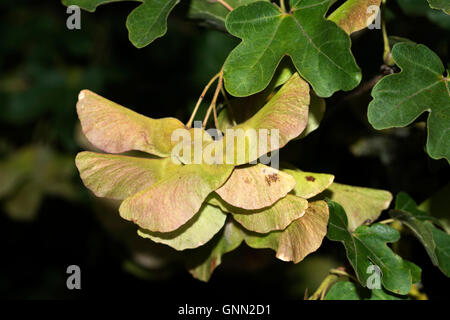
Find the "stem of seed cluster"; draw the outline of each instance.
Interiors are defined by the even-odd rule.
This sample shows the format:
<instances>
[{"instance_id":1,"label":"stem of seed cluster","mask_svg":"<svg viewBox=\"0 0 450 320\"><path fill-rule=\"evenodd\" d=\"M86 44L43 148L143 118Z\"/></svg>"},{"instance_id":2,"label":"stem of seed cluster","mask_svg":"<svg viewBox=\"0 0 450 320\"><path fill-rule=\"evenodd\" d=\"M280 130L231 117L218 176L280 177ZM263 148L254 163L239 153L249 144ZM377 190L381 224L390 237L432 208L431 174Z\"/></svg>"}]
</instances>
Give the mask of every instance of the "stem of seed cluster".
<instances>
[{"instance_id":1,"label":"stem of seed cluster","mask_svg":"<svg viewBox=\"0 0 450 320\"><path fill-rule=\"evenodd\" d=\"M351 279L356 282L358 281L355 277L350 274L346 272L344 268L340 267L341 268L332 269L329 271L329 275L325 278L311 297L305 299L312 300L319 300L317 299L323 300L327 291L339 278L340 277L347 277Z\"/></svg>"},{"instance_id":2,"label":"stem of seed cluster","mask_svg":"<svg viewBox=\"0 0 450 320\"><path fill-rule=\"evenodd\" d=\"M222 0L215 0L222 5L230 11L234 10L233 9L226 1Z\"/></svg>"},{"instance_id":3,"label":"stem of seed cluster","mask_svg":"<svg viewBox=\"0 0 450 320\"><path fill-rule=\"evenodd\" d=\"M212 110L213 111L214 117L215 126L218 130L219 124L218 126L218 121L216 109L216 104L219 93L222 87L223 81L223 70L221 70L218 75L219 78L217 86L211 103L208 109L202 125L205 128Z\"/></svg>"},{"instance_id":4,"label":"stem of seed cluster","mask_svg":"<svg viewBox=\"0 0 450 320\"><path fill-rule=\"evenodd\" d=\"M330 273L333 274L340 276L348 277L348 278L352 279L357 282L358 281L355 277L348 273L344 270L338 268L336 269L332 269L331 268Z\"/></svg>"},{"instance_id":5,"label":"stem of seed cluster","mask_svg":"<svg viewBox=\"0 0 450 320\"><path fill-rule=\"evenodd\" d=\"M224 89L222 85L221 87L221 92L223 96L225 101L225 105L226 105L228 109L228 113L231 119L233 126L234 126L237 124L236 121L234 114L234 112L232 106Z\"/></svg>"},{"instance_id":6,"label":"stem of seed cluster","mask_svg":"<svg viewBox=\"0 0 450 320\"><path fill-rule=\"evenodd\" d=\"M284 0L280 0L280 6L284 14L285 11L286 13L286 6Z\"/></svg>"},{"instance_id":7,"label":"stem of seed cluster","mask_svg":"<svg viewBox=\"0 0 450 320\"><path fill-rule=\"evenodd\" d=\"M199 98L191 116L187 124L186 125L187 128L191 128L193 122L196 114L203 100L205 95L209 89L216 79L220 77L221 73L222 72L219 72L213 77L205 87Z\"/></svg>"},{"instance_id":8,"label":"stem of seed cluster","mask_svg":"<svg viewBox=\"0 0 450 320\"><path fill-rule=\"evenodd\" d=\"M338 277L338 276L333 274L329 274L323 281L320 285L318 289L314 292L312 296L307 299L310 300L316 300L321 299L322 301L328 288L336 281L337 281Z\"/></svg>"},{"instance_id":9,"label":"stem of seed cluster","mask_svg":"<svg viewBox=\"0 0 450 320\"><path fill-rule=\"evenodd\" d=\"M381 15L382 33L384 45L384 49L383 58L385 64L389 66L393 66L394 62L392 58L390 46L386 28L385 14L386 8L386 1L388 0L382 0L380 9L381 11Z\"/></svg>"}]
</instances>

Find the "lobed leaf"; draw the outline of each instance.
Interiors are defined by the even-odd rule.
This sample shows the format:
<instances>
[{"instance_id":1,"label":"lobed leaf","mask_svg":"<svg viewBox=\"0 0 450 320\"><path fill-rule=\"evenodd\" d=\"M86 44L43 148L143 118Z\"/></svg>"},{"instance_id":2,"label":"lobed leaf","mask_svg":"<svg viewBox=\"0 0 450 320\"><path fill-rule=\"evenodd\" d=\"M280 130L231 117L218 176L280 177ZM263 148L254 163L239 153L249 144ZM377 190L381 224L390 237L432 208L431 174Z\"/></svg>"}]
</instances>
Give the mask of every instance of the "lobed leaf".
<instances>
[{"instance_id":1,"label":"lobed leaf","mask_svg":"<svg viewBox=\"0 0 450 320\"><path fill-rule=\"evenodd\" d=\"M226 28L233 35L243 40L230 54L224 65L224 75L225 87L230 94L241 97L250 95L260 91L267 87L275 72L277 66L285 55L289 55L301 76L310 83L314 90L319 96L328 97L338 90L350 90L357 86L361 79L361 74L350 51L350 39L335 23L326 20L324 16L331 4L331 0L319 2L315 0L290 0L291 9L289 13L283 12L271 3L260 1L239 7L228 14L226 21Z\"/></svg>"},{"instance_id":2,"label":"lobed leaf","mask_svg":"<svg viewBox=\"0 0 450 320\"><path fill-rule=\"evenodd\" d=\"M154 232L170 232L176 230L190 220L200 209L204 201L209 194L221 186L227 179L233 170L233 166L223 165L201 165L193 164L182 166L172 174L123 201L119 209L120 214L124 219L132 221L144 229Z\"/></svg>"},{"instance_id":3,"label":"lobed leaf","mask_svg":"<svg viewBox=\"0 0 450 320\"><path fill-rule=\"evenodd\" d=\"M208 204L204 204L198 213L189 221L178 229L167 233L153 232L143 229L139 229L138 233L141 237L150 239L155 242L165 244L177 250L182 250L196 248L203 245L213 238L213 236L219 232L225 224L226 216L219 208Z\"/></svg>"},{"instance_id":4,"label":"lobed leaf","mask_svg":"<svg viewBox=\"0 0 450 320\"><path fill-rule=\"evenodd\" d=\"M164 35L167 31L167 20L168 16L174 7L178 4L180 0L143 0L142 4L131 12L127 19L126 26L129 32L129 40L138 48L143 48L158 38Z\"/></svg>"},{"instance_id":5,"label":"lobed leaf","mask_svg":"<svg viewBox=\"0 0 450 320\"><path fill-rule=\"evenodd\" d=\"M138 48L145 47L156 39L164 35L167 31L167 20L168 16L173 9L181 0L135 0L142 3L128 15L126 25L129 32L129 40ZM99 5L115 2L128 1L126 0L61 0L65 6L76 5L90 12L94 12Z\"/></svg>"},{"instance_id":6,"label":"lobed leaf","mask_svg":"<svg viewBox=\"0 0 450 320\"><path fill-rule=\"evenodd\" d=\"M443 231L435 227L431 223L425 222L432 232L434 241L435 241L436 247L435 253L438 261L438 265L442 272L448 277L450 277L450 235Z\"/></svg>"},{"instance_id":7,"label":"lobed leaf","mask_svg":"<svg viewBox=\"0 0 450 320\"><path fill-rule=\"evenodd\" d=\"M406 194L402 192L397 195L395 209L390 211L390 215L394 218L400 221L408 227L420 241L426 250L433 264L438 267L445 274L450 278L450 235L440 230L431 223L434 222L439 225L439 221L426 213L418 209L416 202Z\"/></svg>"},{"instance_id":8,"label":"lobed leaf","mask_svg":"<svg viewBox=\"0 0 450 320\"><path fill-rule=\"evenodd\" d=\"M446 158L450 162L450 119L448 115L450 111L450 101L449 78L443 76L444 67L438 56L425 46L408 43L398 43L393 47L392 56L397 65L402 69L401 73L386 76L376 84L372 91L373 99L368 108L368 118L373 127L378 130L395 127L402 127L410 124L424 112L429 112L428 121L428 134L426 146L427 153L434 159Z\"/></svg>"},{"instance_id":9,"label":"lobed leaf","mask_svg":"<svg viewBox=\"0 0 450 320\"><path fill-rule=\"evenodd\" d=\"M407 300L407 297L400 296L390 293L385 290L381 289L375 289L371 290L363 288L352 282L348 281L339 281L331 287L325 296L324 300Z\"/></svg>"},{"instance_id":10,"label":"lobed leaf","mask_svg":"<svg viewBox=\"0 0 450 320\"><path fill-rule=\"evenodd\" d=\"M330 210L330 219L327 236L330 240L342 242L346 250L347 257L354 270L361 285L366 287L370 273L367 272L372 263L379 267L382 273L381 280L382 285L388 290L400 294L406 294L410 291L413 281L414 283L420 270L416 265L403 259L392 251L386 244L398 241L400 237L399 231L383 224L374 224L370 226L360 226L354 232L348 231L348 225L347 216L343 208L337 203L332 201L328 201L328 205Z\"/></svg>"},{"instance_id":11,"label":"lobed leaf","mask_svg":"<svg viewBox=\"0 0 450 320\"><path fill-rule=\"evenodd\" d=\"M294 221L283 231L274 231L264 235L259 234L248 231L244 231L244 238L246 243L253 248L269 248L274 250L278 259L285 261L292 261L297 264L309 254L317 250L320 246L327 232L326 228L328 221L328 208L325 201L316 201L311 203L302 217Z\"/></svg>"},{"instance_id":12,"label":"lobed leaf","mask_svg":"<svg viewBox=\"0 0 450 320\"><path fill-rule=\"evenodd\" d=\"M450 182L435 193L430 197L421 203L417 208L422 211L424 211L430 215L430 216L434 217L439 221L436 224L443 228L446 233L450 234L450 217L448 214L448 200L450 196Z\"/></svg>"},{"instance_id":13,"label":"lobed leaf","mask_svg":"<svg viewBox=\"0 0 450 320\"><path fill-rule=\"evenodd\" d=\"M173 130L185 127L179 120L172 118L152 119L141 115L129 109L123 107L92 92L87 90L80 91L77 107L78 116L81 122L83 133L94 146L108 153L121 153L132 150L137 150L160 156L169 156L172 148L171 137Z\"/></svg>"},{"instance_id":14,"label":"lobed leaf","mask_svg":"<svg viewBox=\"0 0 450 320\"><path fill-rule=\"evenodd\" d=\"M428 2L431 8L435 9L439 9L450 15L450 2L447 0L428 0Z\"/></svg>"},{"instance_id":15,"label":"lobed leaf","mask_svg":"<svg viewBox=\"0 0 450 320\"><path fill-rule=\"evenodd\" d=\"M232 206L249 210L259 209L270 206L283 197L294 188L296 182L294 178L288 174L270 167L261 164L251 165L251 166L236 168L223 186L215 191L225 201Z\"/></svg>"}]
</instances>

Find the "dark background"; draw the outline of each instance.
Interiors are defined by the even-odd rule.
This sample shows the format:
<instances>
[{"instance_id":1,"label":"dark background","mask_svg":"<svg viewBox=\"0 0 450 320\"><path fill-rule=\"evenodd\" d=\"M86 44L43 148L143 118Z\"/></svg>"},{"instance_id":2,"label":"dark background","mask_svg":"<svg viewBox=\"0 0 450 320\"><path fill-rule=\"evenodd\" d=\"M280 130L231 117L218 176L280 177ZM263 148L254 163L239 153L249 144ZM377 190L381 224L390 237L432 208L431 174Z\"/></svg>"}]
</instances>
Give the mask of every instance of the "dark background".
<instances>
[{"instance_id":1,"label":"dark background","mask_svg":"<svg viewBox=\"0 0 450 320\"><path fill-rule=\"evenodd\" d=\"M345 254L343 245L325 240L321 248L298 265L278 261L271 250L252 250L243 245L236 251L226 255L208 284L194 280L185 269L181 257L169 248L138 239L132 226L119 218L115 204L96 199L83 187L74 166L73 159L86 146L79 134L75 107L78 91L87 88L150 117L174 116L186 122L198 96L209 78L219 70L228 53L238 42L224 33L199 27L196 21L185 20L186 8L178 6L170 18L167 35L143 49L137 49L129 42L125 25L126 15L137 3L116 3L100 7L95 14L82 12L82 29L71 31L66 28L66 8L57 1L1 1L0 7L0 183L3 188L8 180L14 187L0 194L0 297L18 299L132 298L190 300L197 298L210 299L250 298L261 299L302 299L306 288L312 293L331 267L344 264ZM360 88L352 93L339 92L327 101L327 112L320 128L303 140L292 142L281 153L281 159L292 163L303 170L335 174L337 182L388 190L394 194L406 190L419 204L448 183L450 170L447 162L430 159L424 151L426 138L425 115L408 128L377 132L368 124L366 114L371 92ZM408 38L431 48L446 62L449 57L449 17L440 15L423 5L425 1L388 1L388 34ZM406 233L396 248L404 257L422 267L424 292L432 299L448 298L448 279L432 265L420 243ZM381 72L383 43L380 30L366 30L353 36L353 52L363 73L363 84ZM74 263L82 269L82 289L70 291L66 287L66 268ZM27 161L24 149L49 161Z\"/></svg>"}]
</instances>

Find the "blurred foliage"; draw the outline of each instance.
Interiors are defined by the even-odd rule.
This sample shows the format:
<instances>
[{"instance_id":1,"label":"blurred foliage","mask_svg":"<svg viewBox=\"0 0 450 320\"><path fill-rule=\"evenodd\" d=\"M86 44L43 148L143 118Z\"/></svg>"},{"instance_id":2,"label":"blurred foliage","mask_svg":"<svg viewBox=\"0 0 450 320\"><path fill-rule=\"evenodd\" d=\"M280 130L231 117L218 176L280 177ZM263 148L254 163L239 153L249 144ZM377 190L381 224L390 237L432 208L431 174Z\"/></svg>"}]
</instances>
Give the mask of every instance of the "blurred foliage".
<instances>
[{"instance_id":1,"label":"blurred foliage","mask_svg":"<svg viewBox=\"0 0 450 320\"><path fill-rule=\"evenodd\" d=\"M46 147L38 145L32 145L22 148L21 150L13 151L9 157L0 163L0 179L2 182L0 189L0 199L6 199L4 203L4 210L11 218L19 220L32 220L35 216L43 199L46 194L62 196L69 200L75 199L78 195L76 188L72 182L75 172L72 156L57 154L52 150Z\"/></svg>"},{"instance_id":2,"label":"blurred foliage","mask_svg":"<svg viewBox=\"0 0 450 320\"><path fill-rule=\"evenodd\" d=\"M75 108L78 92L87 88L150 117L173 116L186 121L205 83L219 69L228 53L239 41L219 31L206 29L184 19L186 8L178 5L170 17L167 35L144 49L138 50L129 44L123 11L131 11L136 4L126 2L98 8L96 14L82 13L82 30L72 32L66 28L66 8L56 1L48 3L18 0L0 3L0 217L0 240L5 248L1 265L0 296L12 298L60 298L138 296L143 294L151 298L178 298L196 295L200 298L248 298L281 298L302 299L305 290L313 291L331 268L345 260L345 251L339 244L326 240L320 250L299 265L287 264L274 260L271 251L255 252L244 245L227 256L209 284L200 283L184 271L182 256L170 248L136 237L134 227L120 219L114 203L106 203L94 198L81 186L73 160L80 147L78 123ZM423 122L404 128L376 131L367 123L367 106L371 98L364 85L380 73L382 40L379 30L364 30L353 37L353 51L363 73L363 85L354 92L337 94L326 100L327 109L319 129L281 151L281 158L306 171L333 173L339 182L389 190L394 194L405 190L419 203L428 199L420 208L442 218L448 218L448 187L436 197L431 197L448 184L450 173L447 162L431 160L424 151L426 128ZM449 60L449 18L440 11L429 8L425 0L388 1L389 12L387 26L389 35L412 39L433 49L444 62ZM434 269L425 252L412 236L407 235L395 245L405 259L418 263L423 267L423 285L429 298L449 298L442 283L448 279ZM65 289L66 269L69 264L80 264L83 274L83 290L75 292Z\"/></svg>"}]
</instances>

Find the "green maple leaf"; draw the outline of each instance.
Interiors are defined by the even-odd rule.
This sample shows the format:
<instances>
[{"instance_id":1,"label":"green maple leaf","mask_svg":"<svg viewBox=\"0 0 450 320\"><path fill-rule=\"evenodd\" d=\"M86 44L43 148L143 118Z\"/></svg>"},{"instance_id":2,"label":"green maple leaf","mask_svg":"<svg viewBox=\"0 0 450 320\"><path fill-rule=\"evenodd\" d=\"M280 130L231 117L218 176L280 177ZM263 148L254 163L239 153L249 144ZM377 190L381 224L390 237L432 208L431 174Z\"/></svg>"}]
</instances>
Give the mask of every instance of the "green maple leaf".
<instances>
[{"instance_id":1,"label":"green maple leaf","mask_svg":"<svg viewBox=\"0 0 450 320\"><path fill-rule=\"evenodd\" d=\"M370 226L360 226L353 232L348 231L348 225L346 213L340 205L332 201L328 201L330 212L330 217L327 237L331 240L340 241L344 244L348 259L354 270L361 285L366 286L370 275L367 270L372 263L378 266L382 272L381 281L384 288L395 293L402 294L406 294L410 291L412 284L420 279L420 268L410 262L404 260L390 249L386 244L398 241L400 236L398 231L386 225L377 223Z\"/></svg>"},{"instance_id":2,"label":"green maple leaf","mask_svg":"<svg viewBox=\"0 0 450 320\"><path fill-rule=\"evenodd\" d=\"M399 73L387 76L377 83L372 91L373 101L369 104L368 113L369 122L378 130L395 127L402 127L409 124L425 111L429 111L428 124L428 135L426 147L428 154L435 159L445 158L450 162L450 101L449 78L443 76L444 66L437 55L425 46L408 43L398 43L393 48L392 55L397 65L403 70Z\"/></svg>"},{"instance_id":3,"label":"green maple leaf","mask_svg":"<svg viewBox=\"0 0 450 320\"><path fill-rule=\"evenodd\" d=\"M325 297L324 300L403 300L408 299L405 297L394 295L382 289L376 289L370 290L363 288L352 282L348 281L339 281L330 288Z\"/></svg>"},{"instance_id":4,"label":"green maple leaf","mask_svg":"<svg viewBox=\"0 0 450 320\"><path fill-rule=\"evenodd\" d=\"M225 86L228 92L235 96L247 96L260 91L267 87L275 72L277 66L285 55L289 55L301 76L308 81L319 96L328 97L338 90L350 90L357 86L361 79L360 71L350 51L351 42L347 34L334 23L326 20L324 16L332 1L300 0L290 0L291 10L287 14L271 3L260 1L239 7L228 14L226 21L226 28L233 35L243 40L229 55L224 65L224 74Z\"/></svg>"},{"instance_id":5,"label":"green maple leaf","mask_svg":"<svg viewBox=\"0 0 450 320\"><path fill-rule=\"evenodd\" d=\"M395 209L390 211L390 215L394 218L400 221L413 231L414 234L424 246L433 264L438 267L445 274L450 277L450 235L440 230L431 223L434 222L439 225L439 221L426 213L426 212L419 210L416 203L407 194L402 192L397 195L396 200L396 205Z\"/></svg>"},{"instance_id":6,"label":"green maple leaf","mask_svg":"<svg viewBox=\"0 0 450 320\"><path fill-rule=\"evenodd\" d=\"M146 46L158 38L164 35L167 31L167 17L172 10L179 2L179 0L138 0L143 3L140 5L130 13L127 19L126 25L129 32L129 39L136 47L141 48ZM128 1L126 0L62 0L63 4L67 6L76 5L90 12L94 12L98 6L109 3L115 2Z\"/></svg>"},{"instance_id":7,"label":"green maple leaf","mask_svg":"<svg viewBox=\"0 0 450 320\"><path fill-rule=\"evenodd\" d=\"M444 11L445 13L450 14L450 1L446 0L428 0L428 2L431 8L435 9L439 9Z\"/></svg>"}]
</instances>

